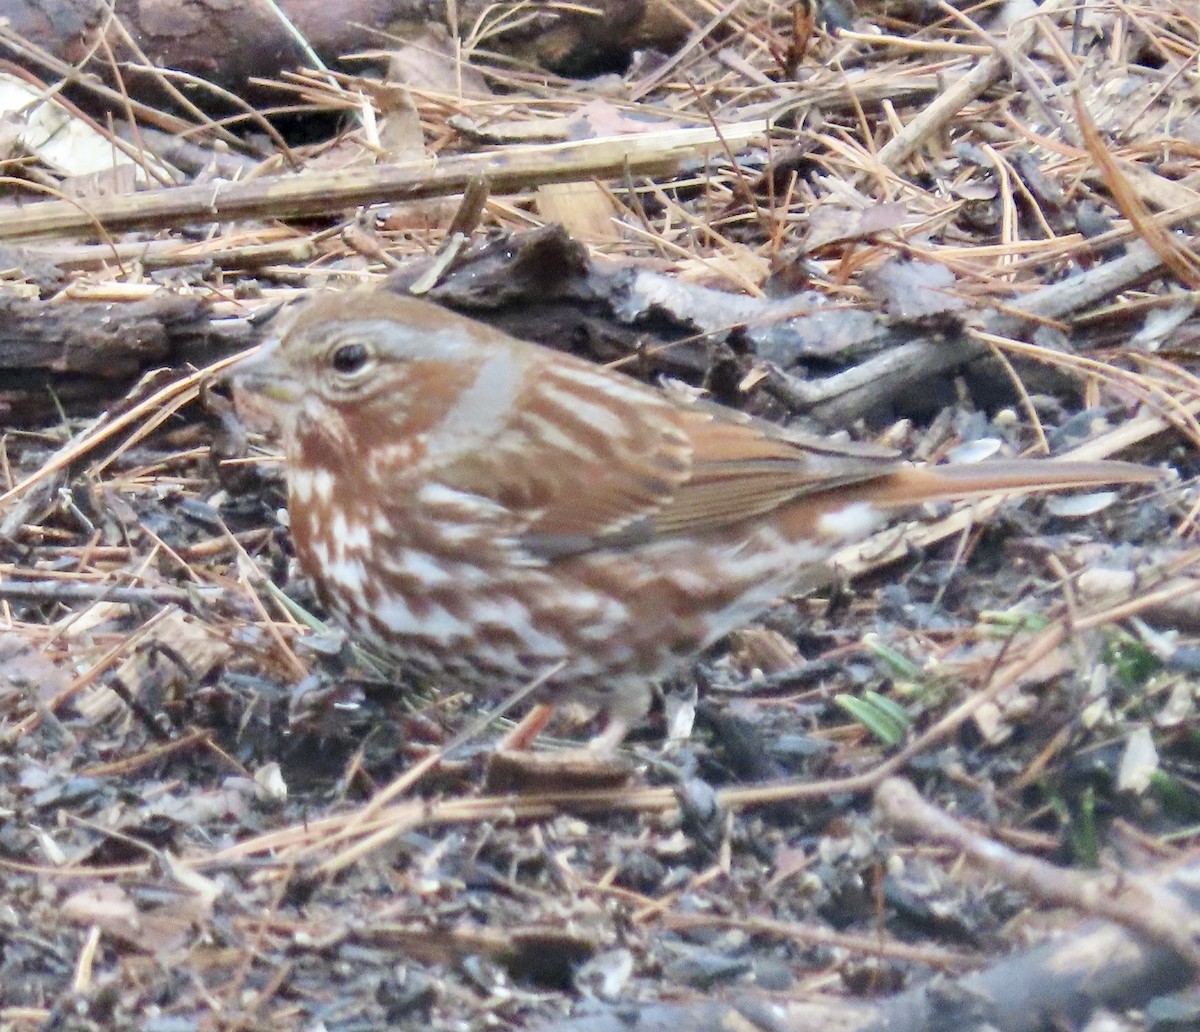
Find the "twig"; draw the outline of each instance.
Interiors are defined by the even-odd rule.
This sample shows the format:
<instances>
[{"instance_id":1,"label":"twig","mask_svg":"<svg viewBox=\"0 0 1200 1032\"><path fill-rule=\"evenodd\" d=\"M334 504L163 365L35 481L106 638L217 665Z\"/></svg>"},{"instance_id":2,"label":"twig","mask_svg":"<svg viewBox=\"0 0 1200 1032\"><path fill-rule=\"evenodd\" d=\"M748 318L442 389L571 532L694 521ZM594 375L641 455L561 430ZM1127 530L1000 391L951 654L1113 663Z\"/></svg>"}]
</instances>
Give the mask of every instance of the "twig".
<instances>
[{"instance_id":1,"label":"twig","mask_svg":"<svg viewBox=\"0 0 1200 1032\"><path fill-rule=\"evenodd\" d=\"M188 589L169 587L148 588L47 580L34 581L0 580L0 600L40 603L71 603L104 601L125 604L176 605L189 608L200 602L209 602L226 594L222 589L214 587L199 587Z\"/></svg>"},{"instance_id":2,"label":"twig","mask_svg":"<svg viewBox=\"0 0 1200 1032\"><path fill-rule=\"evenodd\" d=\"M621 178L629 171L640 174L669 172L687 159L729 144L741 145L767 132L767 121L760 119L723 126L719 135L707 127L534 146L517 146L484 153L443 158L437 162L421 161L284 176L267 176L246 182L222 182L164 189L156 192L94 199L86 211L66 201L46 201L3 210L0 239L17 240L93 231L98 224L110 230L172 228L188 223L251 218L289 218L337 212L356 206L428 198L463 192L471 181L486 176L494 193L513 192L541 184L596 178Z\"/></svg>"},{"instance_id":3,"label":"twig","mask_svg":"<svg viewBox=\"0 0 1200 1032\"><path fill-rule=\"evenodd\" d=\"M1038 17L1053 17L1075 5L1076 0L1048 0L1038 10L1037 15L1025 22L1008 38L1006 52L996 52L979 62L972 70L951 86L910 121L907 126L879 151L878 161L894 170L915 153L927 139L938 133L967 104L981 95L1011 68L1009 55L1024 55L1033 45L1039 34Z\"/></svg>"},{"instance_id":4,"label":"twig","mask_svg":"<svg viewBox=\"0 0 1200 1032\"><path fill-rule=\"evenodd\" d=\"M1148 879L1126 873L1083 876L1014 851L989 838L979 835L944 811L925 801L910 782L894 777L882 783L875 795L876 804L891 825L924 841L932 840L955 847L996 877L1044 902L1073 907L1081 913L1110 920L1152 945L1166 947L1200 970L1200 919L1185 899Z\"/></svg>"},{"instance_id":5,"label":"twig","mask_svg":"<svg viewBox=\"0 0 1200 1032\"><path fill-rule=\"evenodd\" d=\"M987 353L987 345L964 332L947 339L915 341L893 348L852 368L819 381L801 385L807 409L822 420L841 425L859 413L864 405L877 403L883 398L893 396L909 383ZM1124 256L1071 278L1045 287L1008 306L1009 312L994 312L983 320L983 331L1004 336L1015 336L1022 319L1058 319L1129 287L1163 266L1162 258L1143 241L1133 243Z\"/></svg>"}]
</instances>

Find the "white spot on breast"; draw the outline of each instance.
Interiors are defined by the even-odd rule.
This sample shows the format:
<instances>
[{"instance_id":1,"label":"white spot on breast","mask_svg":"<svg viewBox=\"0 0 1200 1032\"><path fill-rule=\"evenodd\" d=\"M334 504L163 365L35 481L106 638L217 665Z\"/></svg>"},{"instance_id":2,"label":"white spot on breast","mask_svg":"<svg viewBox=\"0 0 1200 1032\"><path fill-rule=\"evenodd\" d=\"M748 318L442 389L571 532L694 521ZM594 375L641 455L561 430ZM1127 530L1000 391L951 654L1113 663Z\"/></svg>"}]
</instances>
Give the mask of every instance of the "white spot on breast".
<instances>
[{"instance_id":1,"label":"white spot on breast","mask_svg":"<svg viewBox=\"0 0 1200 1032\"><path fill-rule=\"evenodd\" d=\"M440 585L461 579L448 572L447 568L427 553L411 549L404 549L397 552L386 552L380 555L380 564L387 573L403 577L412 577L431 587Z\"/></svg>"},{"instance_id":2,"label":"white spot on breast","mask_svg":"<svg viewBox=\"0 0 1200 1032\"><path fill-rule=\"evenodd\" d=\"M425 447L425 435L418 436L377 448L370 453L365 464L366 477L377 484L396 471L410 466L416 461L419 450L423 452Z\"/></svg>"},{"instance_id":3,"label":"white spot on breast","mask_svg":"<svg viewBox=\"0 0 1200 1032\"><path fill-rule=\"evenodd\" d=\"M528 652L556 658L564 655L564 645L560 640L538 629L533 623L529 609L511 596L488 599L481 598L476 600L473 607L473 615L478 624L508 629L520 639Z\"/></svg>"},{"instance_id":4,"label":"white spot on breast","mask_svg":"<svg viewBox=\"0 0 1200 1032\"><path fill-rule=\"evenodd\" d=\"M832 511L821 517L818 523L818 533L824 537L843 542L853 542L863 539L880 527L886 521L886 515L879 509L868 502L855 502L841 509Z\"/></svg>"},{"instance_id":5,"label":"white spot on breast","mask_svg":"<svg viewBox=\"0 0 1200 1032\"><path fill-rule=\"evenodd\" d=\"M365 568L361 559L342 559L325 565L324 570L325 578L343 591L362 597L366 574Z\"/></svg>"},{"instance_id":6,"label":"white spot on breast","mask_svg":"<svg viewBox=\"0 0 1200 1032\"><path fill-rule=\"evenodd\" d=\"M321 569L326 569L332 561L332 557L330 549L327 543L323 540L317 540L311 545L314 558Z\"/></svg>"},{"instance_id":7,"label":"white spot on breast","mask_svg":"<svg viewBox=\"0 0 1200 1032\"><path fill-rule=\"evenodd\" d=\"M290 488L294 499L306 505L311 499L313 492L313 479L312 474L308 469L300 468L291 475Z\"/></svg>"},{"instance_id":8,"label":"white spot on breast","mask_svg":"<svg viewBox=\"0 0 1200 1032\"><path fill-rule=\"evenodd\" d=\"M327 470L319 469L311 473L311 484L312 494L322 502L327 502L332 498L334 485L334 478L332 473Z\"/></svg>"},{"instance_id":9,"label":"white spot on breast","mask_svg":"<svg viewBox=\"0 0 1200 1032\"><path fill-rule=\"evenodd\" d=\"M409 634L432 638L444 645L467 636L473 631L470 625L459 619L442 607L438 606L431 607L428 613L418 616L410 609L404 599L393 595L374 609L375 616L388 630L399 635Z\"/></svg>"},{"instance_id":10,"label":"white spot on breast","mask_svg":"<svg viewBox=\"0 0 1200 1032\"><path fill-rule=\"evenodd\" d=\"M369 551L372 544L371 530L366 524L357 523L348 526L342 542L346 550Z\"/></svg>"},{"instance_id":11,"label":"white spot on breast","mask_svg":"<svg viewBox=\"0 0 1200 1032\"><path fill-rule=\"evenodd\" d=\"M345 517L344 512L339 511L335 514L330 526L330 534L335 547L342 555L355 550L359 552L369 550L372 543L371 529L366 523L350 523Z\"/></svg>"},{"instance_id":12,"label":"white spot on breast","mask_svg":"<svg viewBox=\"0 0 1200 1032\"><path fill-rule=\"evenodd\" d=\"M429 483L422 486L416 493L416 503L428 511L425 515L431 520L436 520L439 539L442 544L451 548L477 542L485 532L491 544L499 540L495 526L509 514L504 507L487 498L434 483Z\"/></svg>"},{"instance_id":13,"label":"white spot on breast","mask_svg":"<svg viewBox=\"0 0 1200 1032\"><path fill-rule=\"evenodd\" d=\"M603 593L584 591L572 598L569 608L564 612L560 607L554 614L570 622L571 634L581 642L608 642L630 634L630 613L628 607L614 598Z\"/></svg>"},{"instance_id":14,"label":"white spot on breast","mask_svg":"<svg viewBox=\"0 0 1200 1032\"><path fill-rule=\"evenodd\" d=\"M340 551L343 549L348 526L343 512L339 510L335 512L330 527L331 538Z\"/></svg>"},{"instance_id":15,"label":"white spot on breast","mask_svg":"<svg viewBox=\"0 0 1200 1032\"><path fill-rule=\"evenodd\" d=\"M482 643L475 643L472 647L472 655L480 664L492 668L502 670L508 673L524 677L529 673L527 665L521 662L511 648Z\"/></svg>"}]
</instances>

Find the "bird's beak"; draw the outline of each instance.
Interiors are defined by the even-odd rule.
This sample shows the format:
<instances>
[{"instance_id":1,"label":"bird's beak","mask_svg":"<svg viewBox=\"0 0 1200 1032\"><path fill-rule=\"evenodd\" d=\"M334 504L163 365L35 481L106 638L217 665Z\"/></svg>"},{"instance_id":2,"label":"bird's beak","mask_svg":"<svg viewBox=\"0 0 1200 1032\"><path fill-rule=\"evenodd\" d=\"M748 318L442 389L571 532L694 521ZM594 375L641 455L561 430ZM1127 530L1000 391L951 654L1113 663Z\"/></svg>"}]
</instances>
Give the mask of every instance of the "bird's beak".
<instances>
[{"instance_id":1,"label":"bird's beak","mask_svg":"<svg viewBox=\"0 0 1200 1032\"><path fill-rule=\"evenodd\" d=\"M270 403L289 405L297 403L301 398L300 384L290 375L279 358L280 343L277 337L266 341L253 353L229 368L225 377L234 390L235 397L240 394L250 395Z\"/></svg>"}]
</instances>

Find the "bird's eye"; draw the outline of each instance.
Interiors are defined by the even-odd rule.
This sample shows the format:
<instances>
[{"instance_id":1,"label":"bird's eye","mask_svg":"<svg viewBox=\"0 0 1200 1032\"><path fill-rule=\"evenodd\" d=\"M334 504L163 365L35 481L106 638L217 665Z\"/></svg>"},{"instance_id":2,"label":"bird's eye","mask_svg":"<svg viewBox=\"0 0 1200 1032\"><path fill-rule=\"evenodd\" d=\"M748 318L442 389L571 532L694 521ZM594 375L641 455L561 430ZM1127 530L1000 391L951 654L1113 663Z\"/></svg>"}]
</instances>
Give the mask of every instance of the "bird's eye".
<instances>
[{"instance_id":1,"label":"bird's eye","mask_svg":"<svg viewBox=\"0 0 1200 1032\"><path fill-rule=\"evenodd\" d=\"M335 371L344 375L349 375L357 372L365 366L370 356L368 348L360 343L348 343L340 346L333 351L331 358L331 363Z\"/></svg>"}]
</instances>

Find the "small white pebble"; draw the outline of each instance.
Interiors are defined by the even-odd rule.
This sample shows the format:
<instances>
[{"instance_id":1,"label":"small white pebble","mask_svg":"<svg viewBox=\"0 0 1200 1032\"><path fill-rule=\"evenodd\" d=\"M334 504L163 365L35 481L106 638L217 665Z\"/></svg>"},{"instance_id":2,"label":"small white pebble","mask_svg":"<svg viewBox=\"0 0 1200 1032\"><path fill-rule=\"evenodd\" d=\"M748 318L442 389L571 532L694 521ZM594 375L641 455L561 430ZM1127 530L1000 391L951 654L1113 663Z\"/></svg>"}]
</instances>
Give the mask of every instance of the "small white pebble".
<instances>
[{"instance_id":1,"label":"small white pebble","mask_svg":"<svg viewBox=\"0 0 1200 1032\"><path fill-rule=\"evenodd\" d=\"M1057 496L1046 499L1046 510L1054 516L1065 518L1082 518L1102 511L1113 504L1119 496L1113 490L1080 494Z\"/></svg>"},{"instance_id":2,"label":"small white pebble","mask_svg":"<svg viewBox=\"0 0 1200 1032\"><path fill-rule=\"evenodd\" d=\"M980 438L954 447L947 454L947 461L956 464L973 464L987 460L999 452L1003 446L1003 442L997 438Z\"/></svg>"}]
</instances>

